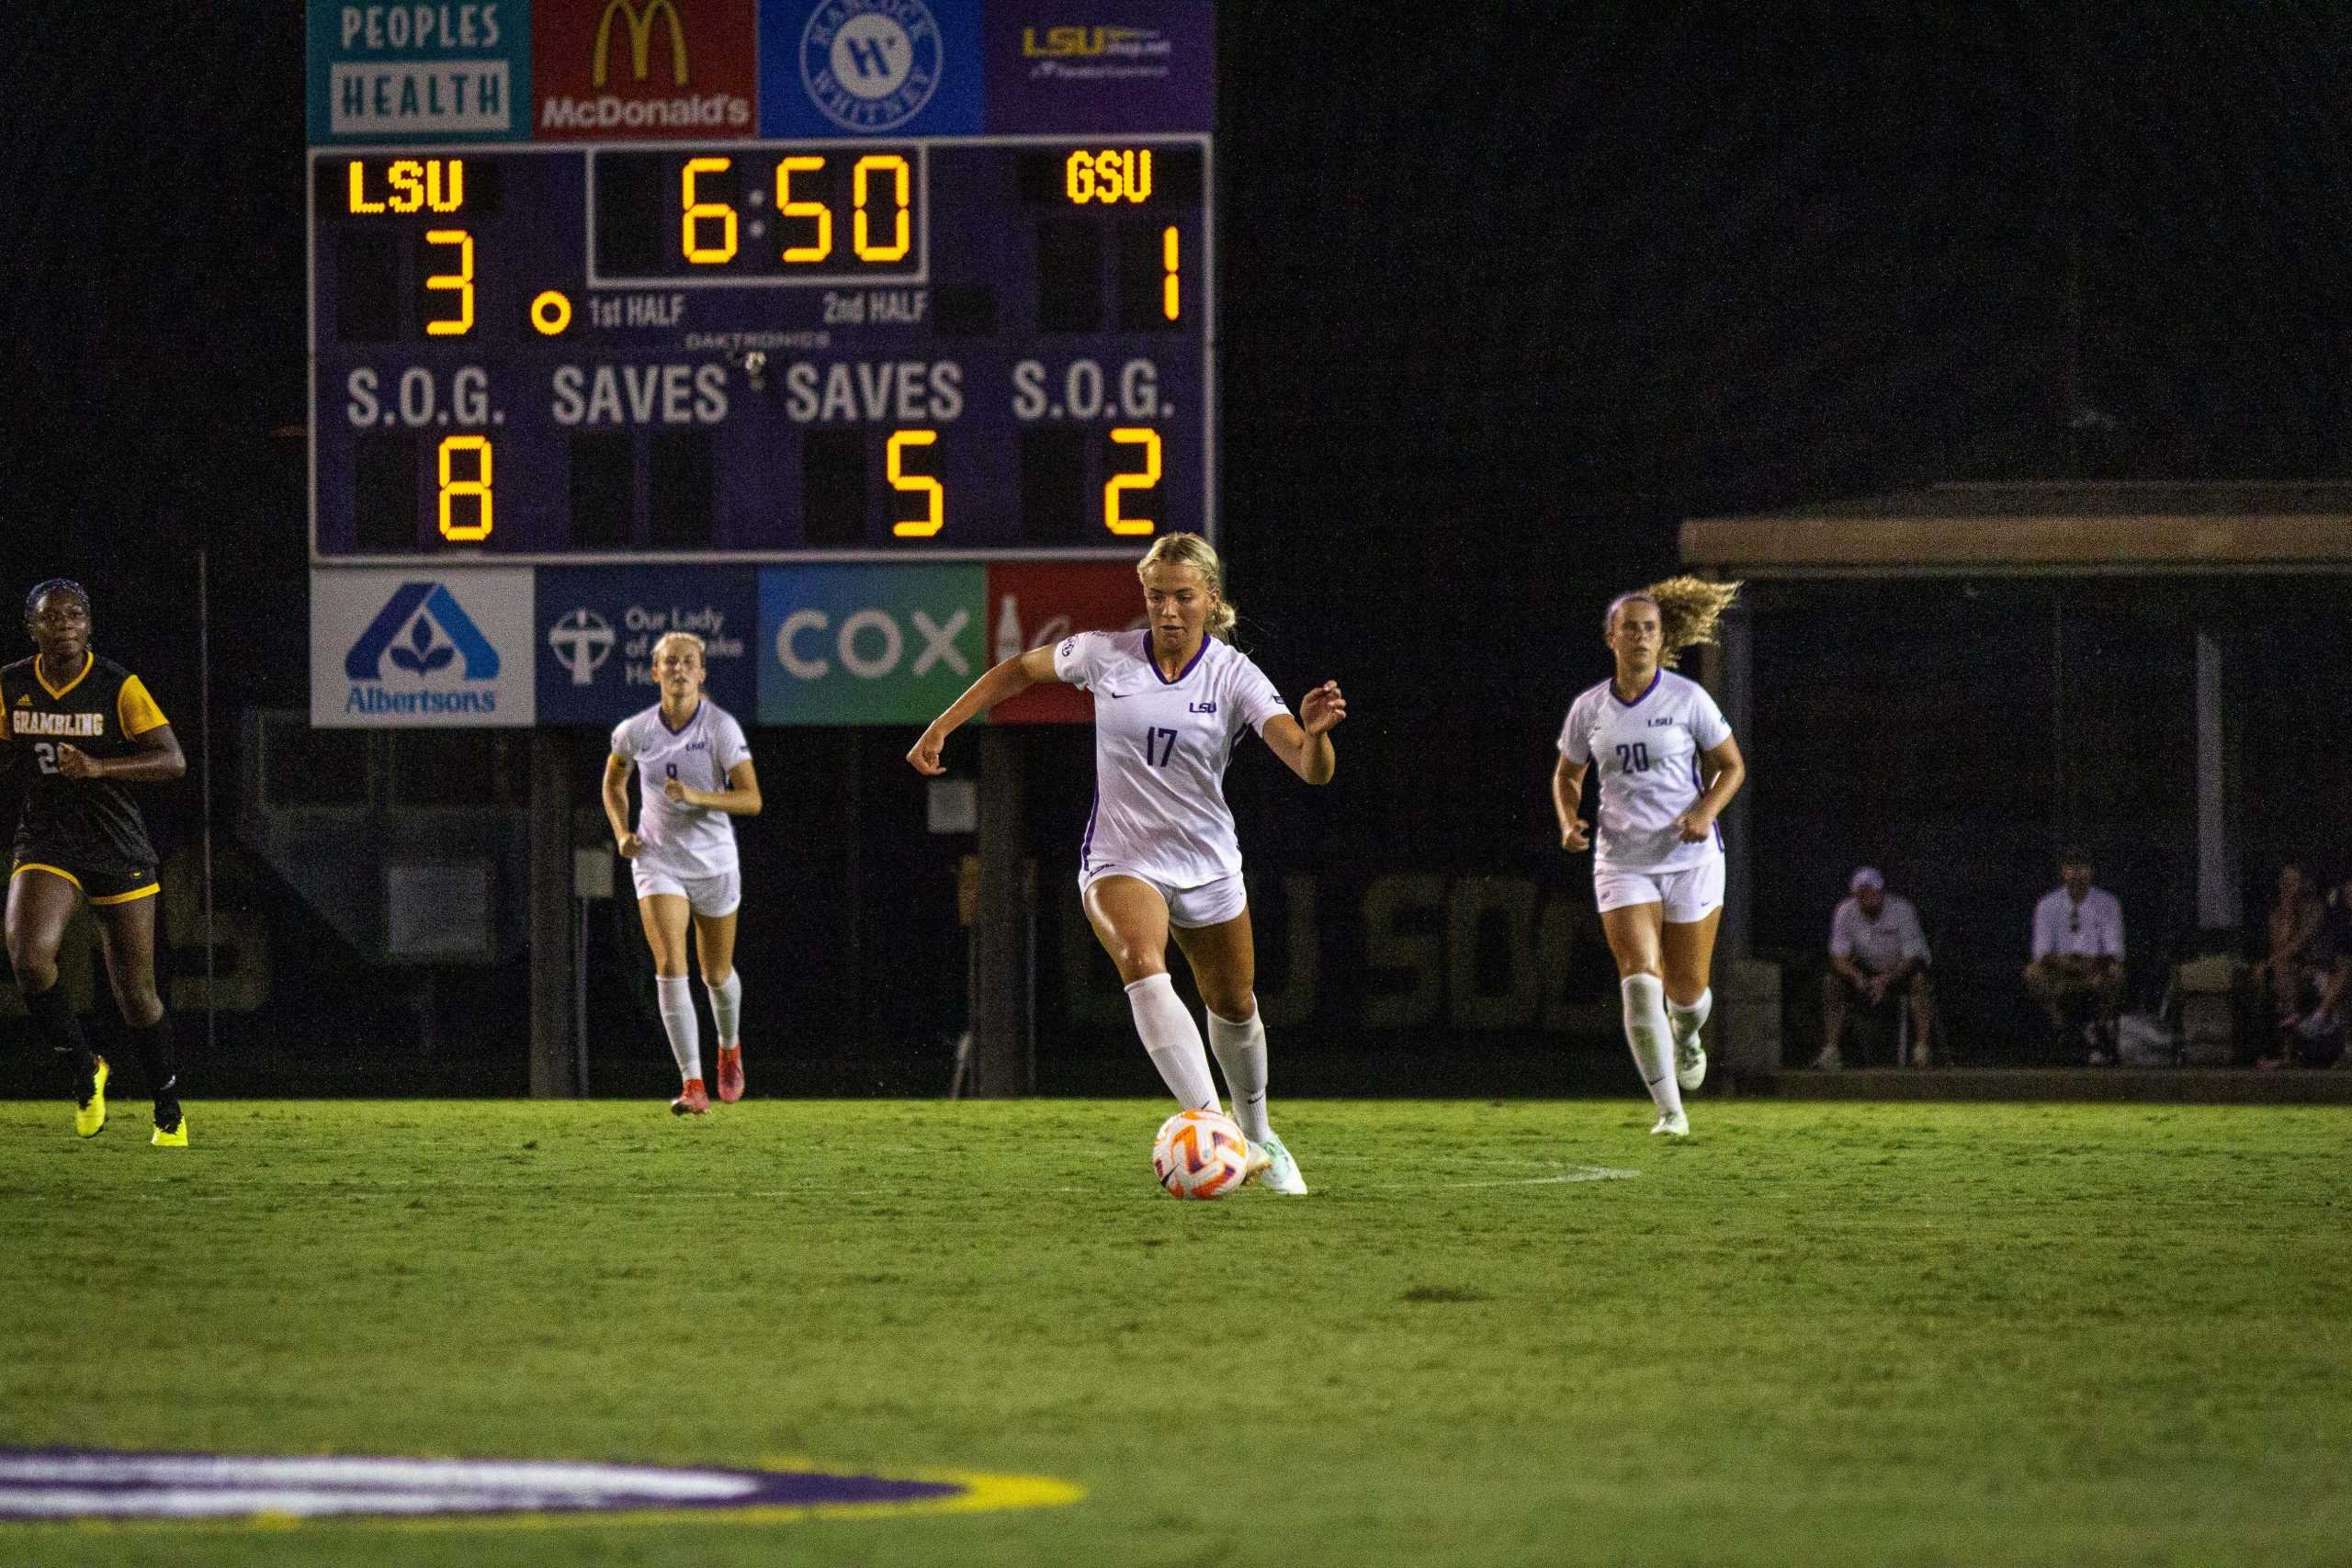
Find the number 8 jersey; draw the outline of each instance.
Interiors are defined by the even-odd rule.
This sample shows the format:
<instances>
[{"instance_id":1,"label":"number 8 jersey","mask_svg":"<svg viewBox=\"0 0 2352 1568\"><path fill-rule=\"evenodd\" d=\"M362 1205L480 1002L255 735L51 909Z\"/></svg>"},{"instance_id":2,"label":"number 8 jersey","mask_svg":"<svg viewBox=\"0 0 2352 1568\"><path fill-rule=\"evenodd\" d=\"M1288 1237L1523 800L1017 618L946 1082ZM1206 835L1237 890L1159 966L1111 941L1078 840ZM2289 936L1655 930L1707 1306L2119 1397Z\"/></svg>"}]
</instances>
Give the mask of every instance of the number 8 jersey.
<instances>
[{"instance_id":1,"label":"number 8 jersey","mask_svg":"<svg viewBox=\"0 0 2352 1568\"><path fill-rule=\"evenodd\" d=\"M1081 844L1081 873L1114 864L1177 889L1197 887L1239 873L1242 863L1232 815L1222 793L1222 777L1244 728L1260 732L1272 716L1288 711L1274 685L1245 654L1211 636L1175 680L1166 679L1149 655L1148 630L1080 633L1056 646L1053 663L1059 678L1093 694L1097 791Z\"/></svg>"},{"instance_id":2,"label":"number 8 jersey","mask_svg":"<svg viewBox=\"0 0 2352 1568\"><path fill-rule=\"evenodd\" d=\"M1722 743L1732 730L1707 690L1689 679L1660 669L1641 696L1629 704L1616 694L1612 681L1605 681L1578 694L1569 709L1557 747L1571 764L1594 766L1599 773L1600 800L1595 869L1665 873L1697 866L1722 854L1720 829L1700 842L1684 842L1672 824L1702 796L1701 753Z\"/></svg>"}]
</instances>

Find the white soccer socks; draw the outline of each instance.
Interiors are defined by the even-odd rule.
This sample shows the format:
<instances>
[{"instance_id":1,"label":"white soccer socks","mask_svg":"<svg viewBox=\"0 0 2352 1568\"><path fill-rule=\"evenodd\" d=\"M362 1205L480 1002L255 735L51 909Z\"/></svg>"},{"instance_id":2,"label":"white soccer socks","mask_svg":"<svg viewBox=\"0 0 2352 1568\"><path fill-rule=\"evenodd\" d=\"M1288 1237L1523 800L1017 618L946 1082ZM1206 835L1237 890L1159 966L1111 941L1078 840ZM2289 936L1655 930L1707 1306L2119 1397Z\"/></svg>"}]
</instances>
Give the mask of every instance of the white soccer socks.
<instances>
[{"instance_id":1,"label":"white soccer socks","mask_svg":"<svg viewBox=\"0 0 2352 1568\"><path fill-rule=\"evenodd\" d=\"M1674 1043L1679 1046L1698 1035L1711 1015L1713 999L1712 988L1702 990L1698 998L1686 1006L1668 1001L1668 1013Z\"/></svg>"},{"instance_id":2,"label":"white soccer socks","mask_svg":"<svg viewBox=\"0 0 2352 1568\"><path fill-rule=\"evenodd\" d=\"M1668 1013L1674 1048L1674 1062L1678 1086L1682 1094L1695 1093L1704 1082L1708 1062L1699 1033L1712 1010L1712 990L1706 988L1691 1004L1685 1006L1668 1000Z\"/></svg>"},{"instance_id":3,"label":"white soccer socks","mask_svg":"<svg viewBox=\"0 0 2352 1568\"><path fill-rule=\"evenodd\" d=\"M715 986L706 983L715 1024L716 1043L721 1049L741 1044L739 1029L741 1008L742 986L739 972L730 969L725 980Z\"/></svg>"},{"instance_id":4,"label":"white soccer socks","mask_svg":"<svg viewBox=\"0 0 2352 1568\"><path fill-rule=\"evenodd\" d=\"M1666 1014L1663 982L1654 975L1634 975L1622 979L1623 1028L1634 1059L1662 1119L1679 1119L1683 1113L1680 1092L1675 1075L1671 1029Z\"/></svg>"},{"instance_id":5,"label":"white soccer socks","mask_svg":"<svg viewBox=\"0 0 2352 1568\"><path fill-rule=\"evenodd\" d=\"M703 1077L699 1049L699 1025L688 979L684 976L656 976L657 1009L683 1081Z\"/></svg>"},{"instance_id":6,"label":"white soccer socks","mask_svg":"<svg viewBox=\"0 0 2352 1568\"><path fill-rule=\"evenodd\" d=\"M1231 1095L1233 1117L1249 1139L1261 1142L1272 1135L1266 1107L1269 1075L1266 1036L1253 998L1251 1015L1246 1021L1235 1022L1208 1010L1208 1039Z\"/></svg>"},{"instance_id":7,"label":"white soccer socks","mask_svg":"<svg viewBox=\"0 0 2352 1568\"><path fill-rule=\"evenodd\" d=\"M1138 1033L1161 1077L1182 1105L1191 1109L1218 1110L1219 1104L1200 1031L1175 991L1170 976L1163 971L1125 987Z\"/></svg>"}]
</instances>

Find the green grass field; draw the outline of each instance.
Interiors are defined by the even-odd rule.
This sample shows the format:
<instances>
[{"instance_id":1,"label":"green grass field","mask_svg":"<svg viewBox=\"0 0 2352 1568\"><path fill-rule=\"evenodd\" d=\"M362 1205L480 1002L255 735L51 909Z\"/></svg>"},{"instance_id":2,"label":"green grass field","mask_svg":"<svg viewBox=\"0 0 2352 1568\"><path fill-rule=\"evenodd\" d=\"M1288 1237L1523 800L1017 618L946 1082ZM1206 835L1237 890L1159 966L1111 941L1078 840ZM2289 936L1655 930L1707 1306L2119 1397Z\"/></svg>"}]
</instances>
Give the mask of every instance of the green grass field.
<instances>
[{"instance_id":1,"label":"green grass field","mask_svg":"<svg viewBox=\"0 0 2352 1568\"><path fill-rule=\"evenodd\" d=\"M952 1470L1053 1476L1084 1489L1075 1504L1012 1511L761 1521L0 1527L0 1562L76 1563L2345 1563L2352 1552L2352 1121L2345 1109L1698 1103L1687 1144L1651 1140L1646 1105L1615 1102L1291 1102L1278 1122L1317 1193L1180 1204L1154 1188L1147 1149L1160 1101L745 1102L693 1123L639 1102L194 1102L188 1152L148 1148L141 1103L124 1097L106 1134L77 1144L61 1104L0 1104L0 1447L582 1459L748 1466L786 1456L887 1475Z\"/></svg>"}]
</instances>

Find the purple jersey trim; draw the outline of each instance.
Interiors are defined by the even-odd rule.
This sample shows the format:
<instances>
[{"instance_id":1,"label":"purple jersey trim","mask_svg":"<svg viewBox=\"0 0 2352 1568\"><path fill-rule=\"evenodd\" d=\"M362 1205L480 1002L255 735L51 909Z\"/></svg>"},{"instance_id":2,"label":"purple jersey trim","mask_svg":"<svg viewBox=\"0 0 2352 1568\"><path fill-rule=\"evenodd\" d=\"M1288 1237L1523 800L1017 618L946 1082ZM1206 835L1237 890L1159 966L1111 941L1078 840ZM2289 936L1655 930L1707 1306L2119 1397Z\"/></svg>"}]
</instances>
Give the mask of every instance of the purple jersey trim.
<instances>
[{"instance_id":1,"label":"purple jersey trim","mask_svg":"<svg viewBox=\"0 0 2352 1568\"><path fill-rule=\"evenodd\" d=\"M1089 815L1081 843L1081 871L1091 871L1090 852L1092 834L1094 830L1097 812L1099 807L1099 783L1093 791L1091 800Z\"/></svg>"},{"instance_id":2,"label":"purple jersey trim","mask_svg":"<svg viewBox=\"0 0 2352 1568\"><path fill-rule=\"evenodd\" d=\"M1636 698L1630 701L1618 697L1613 678L1605 683L1611 698L1623 707L1630 708L1637 706L1657 689L1665 671L1662 668L1655 672L1652 681Z\"/></svg>"},{"instance_id":3,"label":"purple jersey trim","mask_svg":"<svg viewBox=\"0 0 2352 1568\"><path fill-rule=\"evenodd\" d=\"M1163 684L1170 686L1181 682L1201 662L1214 639L1204 633L1198 649L1177 676L1170 678L1161 675L1156 659L1150 653L1150 634L1148 628L1145 633L1145 655L1148 665Z\"/></svg>"},{"instance_id":4,"label":"purple jersey trim","mask_svg":"<svg viewBox=\"0 0 2352 1568\"><path fill-rule=\"evenodd\" d=\"M698 697L695 708L690 713L683 725L674 728L670 727L658 703L653 710L658 721L668 733L673 736L683 735L690 728L704 711L705 700Z\"/></svg>"},{"instance_id":5,"label":"purple jersey trim","mask_svg":"<svg viewBox=\"0 0 2352 1568\"><path fill-rule=\"evenodd\" d=\"M1698 790L1700 797L1703 797L1705 788L1698 759L1695 753L1690 763L1690 768L1694 788ZM1711 830L1715 847L1721 850L1724 843L1720 822L1711 822Z\"/></svg>"}]
</instances>

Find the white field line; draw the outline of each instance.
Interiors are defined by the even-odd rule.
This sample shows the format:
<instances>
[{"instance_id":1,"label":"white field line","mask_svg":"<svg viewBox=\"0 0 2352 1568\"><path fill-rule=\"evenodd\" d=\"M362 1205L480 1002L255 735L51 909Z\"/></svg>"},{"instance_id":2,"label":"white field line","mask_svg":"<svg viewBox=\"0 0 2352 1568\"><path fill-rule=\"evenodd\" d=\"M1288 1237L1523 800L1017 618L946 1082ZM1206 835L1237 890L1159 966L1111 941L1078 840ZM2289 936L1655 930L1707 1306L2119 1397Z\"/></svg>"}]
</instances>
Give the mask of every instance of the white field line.
<instances>
[{"instance_id":1,"label":"white field line","mask_svg":"<svg viewBox=\"0 0 2352 1568\"><path fill-rule=\"evenodd\" d=\"M1340 1183L1341 1190L1356 1191L1454 1190L1510 1187L1560 1186L1638 1178L1640 1170L1527 1156L1456 1154L1444 1157L1445 1177L1364 1181L1351 1179ZM271 1185L285 1189L336 1190L362 1199L374 1194L512 1192L520 1183L506 1179L413 1179L376 1174L359 1181L346 1176L282 1178ZM838 1182L813 1181L781 1190L743 1190L721 1185L706 1188L666 1182L659 1190L665 1196L688 1197L721 1194L765 1201L843 1193L879 1195L869 1180L845 1180ZM1335 1153L1314 1160L1316 1167L1379 1165L1394 1169L1394 1156ZM922 1158L949 1153L943 1148L897 1145L876 1146L878 1151ZM246 1200L251 1192L183 1192L182 1201L221 1202ZM1034 1190L1043 1193L1078 1195L1103 1193L1107 1185L1063 1185ZM1127 1162L1107 1149L1087 1157L1105 1168L1107 1184L1120 1185L1108 1171ZM185 1172L152 1176L151 1185L183 1185ZM577 1185L603 1190L601 1180L582 1176ZM1504 1175L1506 1169L1531 1173Z\"/></svg>"}]
</instances>

